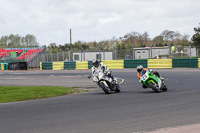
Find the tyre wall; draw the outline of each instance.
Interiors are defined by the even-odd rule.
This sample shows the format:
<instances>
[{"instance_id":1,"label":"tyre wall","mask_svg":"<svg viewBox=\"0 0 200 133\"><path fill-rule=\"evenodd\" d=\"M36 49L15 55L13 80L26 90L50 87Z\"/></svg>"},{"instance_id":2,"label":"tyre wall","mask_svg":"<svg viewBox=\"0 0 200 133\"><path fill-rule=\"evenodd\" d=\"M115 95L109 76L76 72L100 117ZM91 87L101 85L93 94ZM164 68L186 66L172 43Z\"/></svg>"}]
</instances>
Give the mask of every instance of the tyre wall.
<instances>
[{"instance_id":1,"label":"tyre wall","mask_svg":"<svg viewBox=\"0 0 200 133\"><path fill-rule=\"evenodd\" d=\"M0 70L8 70L8 63L0 63Z\"/></svg>"},{"instance_id":2,"label":"tyre wall","mask_svg":"<svg viewBox=\"0 0 200 133\"><path fill-rule=\"evenodd\" d=\"M135 60L124 60L124 68L137 68L138 65L142 65L143 67L147 68L147 59L137 59Z\"/></svg>"},{"instance_id":3,"label":"tyre wall","mask_svg":"<svg viewBox=\"0 0 200 133\"><path fill-rule=\"evenodd\" d=\"M199 66L199 62L198 58L193 58L195 59L172 59L173 68L198 68Z\"/></svg>"},{"instance_id":4,"label":"tyre wall","mask_svg":"<svg viewBox=\"0 0 200 133\"><path fill-rule=\"evenodd\" d=\"M146 64L148 64L148 68L172 68L172 59L148 59L148 63Z\"/></svg>"},{"instance_id":5,"label":"tyre wall","mask_svg":"<svg viewBox=\"0 0 200 133\"><path fill-rule=\"evenodd\" d=\"M200 68L200 58L198 58L198 68Z\"/></svg>"},{"instance_id":6,"label":"tyre wall","mask_svg":"<svg viewBox=\"0 0 200 133\"><path fill-rule=\"evenodd\" d=\"M103 63L110 69L124 69L124 60L102 60Z\"/></svg>"},{"instance_id":7,"label":"tyre wall","mask_svg":"<svg viewBox=\"0 0 200 133\"><path fill-rule=\"evenodd\" d=\"M200 58L194 58L190 59L145 59L127 60L102 60L103 63L110 69L118 69L131 68L135 68L139 65L143 65L146 68L200 68ZM70 62L41 62L40 65L40 70L66 70L83 69L91 69L92 65L92 61L76 61L78 62L72 61L68 61Z\"/></svg>"}]
</instances>

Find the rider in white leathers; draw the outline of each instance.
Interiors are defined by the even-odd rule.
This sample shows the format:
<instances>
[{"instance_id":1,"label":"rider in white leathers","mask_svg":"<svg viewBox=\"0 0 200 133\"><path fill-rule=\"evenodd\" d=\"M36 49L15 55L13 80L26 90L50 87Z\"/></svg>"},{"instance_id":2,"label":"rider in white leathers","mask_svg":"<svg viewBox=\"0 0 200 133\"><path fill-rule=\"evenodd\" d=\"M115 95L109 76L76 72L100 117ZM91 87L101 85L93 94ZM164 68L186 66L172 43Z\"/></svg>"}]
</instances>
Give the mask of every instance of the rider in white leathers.
<instances>
[{"instance_id":1,"label":"rider in white leathers","mask_svg":"<svg viewBox=\"0 0 200 133\"><path fill-rule=\"evenodd\" d=\"M107 75L111 77L114 83L117 84L117 82L114 78L111 72L109 72L109 69L104 63L97 60L93 60L92 74L93 78L94 81L98 81L98 79L95 74L96 71L98 73L102 71L105 72L107 72Z\"/></svg>"}]
</instances>

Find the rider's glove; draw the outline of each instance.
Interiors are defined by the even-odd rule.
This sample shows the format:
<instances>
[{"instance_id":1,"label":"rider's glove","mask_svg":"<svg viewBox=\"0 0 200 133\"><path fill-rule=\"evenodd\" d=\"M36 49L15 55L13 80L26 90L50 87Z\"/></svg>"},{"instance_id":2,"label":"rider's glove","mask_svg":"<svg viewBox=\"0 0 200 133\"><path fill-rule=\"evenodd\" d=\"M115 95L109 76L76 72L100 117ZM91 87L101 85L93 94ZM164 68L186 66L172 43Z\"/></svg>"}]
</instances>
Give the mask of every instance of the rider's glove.
<instances>
[{"instance_id":1,"label":"rider's glove","mask_svg":"<svg viewBox=\"0 0 200 133\"><path fill-rule=\"evenodd\" d=\"M149 69L149 72L153 73L153 70L151 69Z\"/></svg>"},{"instance_id":2,"label":"rider's glove","mask_svg":"<svg viewBox=\"0 0 200 133\"><path fill-rule=\"evenodd\" d=\"M101 66L103 67L101 68L104 74L105 69L105 66Z\"/></svg>"},{"instance_id":3,"label":"rider's glove","mask_svg":"<svg viewBox=\"0 0 200 133\"><path fill-rule=\"evenodd\" d=\"M97 77L93 77L93 81L96 82L98 81Z\"/></svg>"}]
</instances>

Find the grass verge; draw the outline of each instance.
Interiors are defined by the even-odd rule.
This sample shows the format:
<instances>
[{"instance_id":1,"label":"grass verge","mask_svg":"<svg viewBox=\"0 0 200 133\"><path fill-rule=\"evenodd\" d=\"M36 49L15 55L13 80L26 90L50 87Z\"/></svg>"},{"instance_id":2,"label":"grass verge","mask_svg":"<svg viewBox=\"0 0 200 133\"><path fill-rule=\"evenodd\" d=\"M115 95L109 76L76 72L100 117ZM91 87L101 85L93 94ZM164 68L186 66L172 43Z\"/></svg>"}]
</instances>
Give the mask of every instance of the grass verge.
<instances>
[{"instance_id":1,"label":"grass verge","mask_svg":"<svg viewBox=\"0 0 200 133\"><path fill-rule=\"evenodd\" d=\"M87 91L88 90L79 90L74 88L76 87L71 87L53 86L0 86L0 103L4 103L11 102L21 101L37 99L52 97L54 97L59 96L72 94L79 93Z\"/></svg>"}]
</instances>

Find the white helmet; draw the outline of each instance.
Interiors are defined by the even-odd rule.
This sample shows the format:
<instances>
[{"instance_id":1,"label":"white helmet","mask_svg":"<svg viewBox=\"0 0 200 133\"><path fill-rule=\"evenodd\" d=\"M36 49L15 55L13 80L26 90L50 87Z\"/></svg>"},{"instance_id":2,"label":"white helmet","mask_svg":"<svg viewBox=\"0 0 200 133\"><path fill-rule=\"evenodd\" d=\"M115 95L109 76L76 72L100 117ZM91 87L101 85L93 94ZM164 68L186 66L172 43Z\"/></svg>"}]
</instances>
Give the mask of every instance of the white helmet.
<instances>
[{"instance_id":1,"label":"white helmet","mask_svg":"<svg viewBox=\"0 0 200 133\"><path fill-rule=\"evenodd\" d=\"M138 65L137 68L138 73L139 73L143 70L143 66L142 65Z\"/></svg>"},{"instance_id":2,"label":"white helmet","mask_svg":"<svg viewBox=\"0 0 200 133\"><path fill-rule=\"evenodd\" d=\"M98 67L100 63L98 60L94 59L93 62L93 66Z\"/></svg>"}]
</instances>

